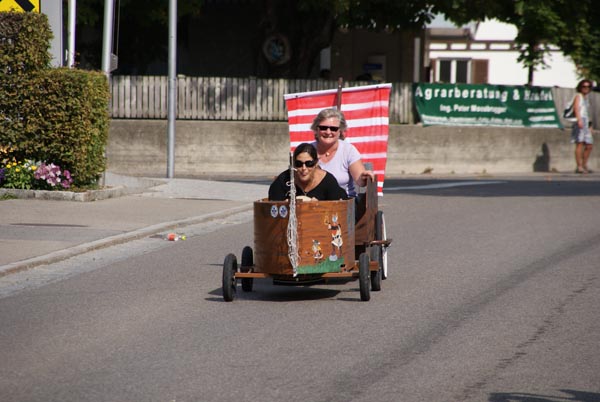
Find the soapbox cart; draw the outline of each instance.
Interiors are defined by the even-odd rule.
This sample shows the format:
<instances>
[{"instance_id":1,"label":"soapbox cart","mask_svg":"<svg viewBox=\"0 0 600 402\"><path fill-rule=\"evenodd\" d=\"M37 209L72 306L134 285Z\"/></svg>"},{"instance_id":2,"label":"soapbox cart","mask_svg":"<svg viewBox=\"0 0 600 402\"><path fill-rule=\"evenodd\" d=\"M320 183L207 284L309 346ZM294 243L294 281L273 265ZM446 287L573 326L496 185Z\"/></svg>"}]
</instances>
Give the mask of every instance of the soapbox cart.
<instances>
[{"instance_id":1,"label":"soapbox cart","mask_svg":"<svg viewBox=\"0 0 600 402\"><path fill-rule=\"evenodd\" d=\"M254 279L272 278L273 284L294 285L304 285L326 282L331 278L344 278L359 281L360 297L362 301L370 301L370 291L380 291L382 280L387 278L387 248L391 242L387 237L383 212L378 210L377 184L369 180L364 191L355 199L332 201L270 201L263 199L254 202L254 248L247 246L243 248L239 266L235 253L228 254L224 260L222 280L222 292L225 301L233 301L236 295L238 278L245 293L252 291Z\"/></svg>"}]
</instances>

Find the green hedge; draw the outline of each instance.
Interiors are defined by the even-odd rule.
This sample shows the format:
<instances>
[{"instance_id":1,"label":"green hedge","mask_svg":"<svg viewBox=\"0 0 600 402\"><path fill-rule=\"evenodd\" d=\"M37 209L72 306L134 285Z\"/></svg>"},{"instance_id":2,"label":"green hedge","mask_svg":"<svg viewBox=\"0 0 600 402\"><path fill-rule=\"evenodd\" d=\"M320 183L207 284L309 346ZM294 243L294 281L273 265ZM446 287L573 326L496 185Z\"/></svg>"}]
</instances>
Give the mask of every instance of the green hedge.
<instances>
[{"instance_id":1,"label":"green hedge","mask_svg":"<svg viewBox=\"0 0 600 402\"><path fill-rule=\"evenodd\" d=\"M71 172L75 185L83 186L96 183L105 168L104 150L107 143L109 121L108 110L109 91L106 76L101 73L62 68L47 70L31 75L20 84L19 95L13 97L11 102L19 117L2 135L4 144L10 145L12 156L18 160L30 159L55 163Z\"/></svg>"},{"instance_id":2,"label":"green hedge","mask_svg":"<svg viewBox=\"0 0 600 402\"><path fill-rule=\"evenodd\" d=\"M33 13L0 13L0 36L8 35L0 41L0 65L4 66L0 75L0 147L7 150L4 159L22 161L28 159L56 164L71 172L75 186L87 186L96 184L106 166L104 153L108 139L109 119L108 111L109 91L107 76L100 72L63 68L50 68L48 49L51 35L45 15Z\"/></svg>"},{"instance_id":3,"label":"green hedge","mask_svg":"<svg viewBox=\"0 0 600 402\"><path fill-rule=\"evenodd\" d=\"M0 12L0 80L9 75L19 75L48 68L51 58L49 53L50 42L53 37L46 14L36 13L8 12Z\"/></svg>"}]
</instances>

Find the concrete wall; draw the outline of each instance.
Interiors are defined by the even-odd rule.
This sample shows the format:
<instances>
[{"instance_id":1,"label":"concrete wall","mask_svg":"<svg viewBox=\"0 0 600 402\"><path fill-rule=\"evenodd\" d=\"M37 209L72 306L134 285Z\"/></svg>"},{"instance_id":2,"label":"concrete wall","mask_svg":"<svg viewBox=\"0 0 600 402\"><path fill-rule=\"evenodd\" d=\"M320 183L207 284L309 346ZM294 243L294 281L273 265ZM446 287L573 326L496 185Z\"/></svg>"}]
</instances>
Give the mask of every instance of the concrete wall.
<instances>
[{"instance_id":1,"label":"concrete wall","mask_svg":"<svg viewBox=\"0 0 600 402\"><path fill-rule=\"evenodd\" d=\"M561 172L572 172L575 167L572 145L569 141L571 130L549 129L478 127L423 127L416 125L391 125L390 130L386 176L391 177L407 174L420 174L429 169L435 174L453 173L458 174L488 173L492 174L509 173L523 173L554 170ZM282 171L287 165L289 140L287 122L176 121L175 177L259 176L271 177ZM138 176L165 177L167 169L167 122L159 120L112 120L110 129L109 142L107 149L108 170L114 173ZM592 153L589 168L598 170L597 151Z\"/></svg>"}]
</instances>

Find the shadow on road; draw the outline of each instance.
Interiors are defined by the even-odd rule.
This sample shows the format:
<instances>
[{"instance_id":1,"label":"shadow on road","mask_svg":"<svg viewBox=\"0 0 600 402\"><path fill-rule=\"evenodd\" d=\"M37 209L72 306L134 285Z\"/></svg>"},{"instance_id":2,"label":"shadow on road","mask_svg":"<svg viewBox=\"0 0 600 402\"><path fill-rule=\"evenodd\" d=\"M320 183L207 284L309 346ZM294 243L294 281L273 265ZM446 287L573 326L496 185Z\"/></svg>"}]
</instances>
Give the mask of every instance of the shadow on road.
<instances>
[{"instance_id":1,"label":"shadow on road","mask_svg":"<svg viewBox=\"0 0 600 402\"><path fill-rule=\"evenodd\" d=\"M568 401L583 402L600 402L600 394L598 393L563 389L559 391L566 395L563 397L557 397L544 395L524 393L492 393L487 401L491 402L564 402Z\"/></svg>"},{"instance_id":2,"label":"shadow on road","mask_svg":"<svg viewBox=\"0 0 600 402\"><path fill-rule=\"evenodd\" d=\"M236 298L243 302L243 300L248 300L270 302L285 302L304 301L328 299L334 299L340 292L340 290L332 289L315 288L310 286L283 286L267 285L265 286L257 286L250 292L244 292L239 285L236 291ZM222 296L222 290L218 288L208 293L214 296ZM223 301L222 297L207 297L206 301ZM358 290L356 292L356 299L360 301Z\"/></svg>"}]
</instances>

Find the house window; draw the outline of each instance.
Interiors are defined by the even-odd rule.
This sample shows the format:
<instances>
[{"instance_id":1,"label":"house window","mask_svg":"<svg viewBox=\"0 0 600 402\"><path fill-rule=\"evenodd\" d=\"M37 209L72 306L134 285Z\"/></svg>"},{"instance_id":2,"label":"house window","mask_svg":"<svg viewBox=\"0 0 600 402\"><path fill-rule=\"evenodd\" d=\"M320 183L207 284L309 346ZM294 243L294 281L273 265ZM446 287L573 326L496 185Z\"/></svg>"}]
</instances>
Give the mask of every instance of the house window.
<instances>
[{"instance_id":1,"label":"house window","mask_svg":"<svg viewBox=\"0 0 600 402\"><path fill-rule=\"evenodd\" d=\"M470 83L470 70L471 66L470 60L460 59L441 59L437 60L435 82L455 83Z\"/></svg>"},{"instance_id":2,"label":"house window","mask_svg":"<svg viewBox=\"0 0 600 402\"><path fill-rule=\"evenodd\" d=\"M453 82L452 79L452 71L451 73L452 65L452 61L450 60L440 60L438 63L438 67L437 72L438 70L440 76L436 77L436 81L441 82L439 81L448 83Z\"/></svg>"},{"instance_id":3,"label":"house window","mask_svg":"<svg viewBox=\"0 0 600 402\"><path fill-rule=\"evenodd\" d=\"M455 61L456 65L456 69L455 82L462 83L468 83L471 81L469 80L468 79L469 75L468 73L470 65L470 61L461 60L457 60Z\"/></svg>"}]
</instances>

